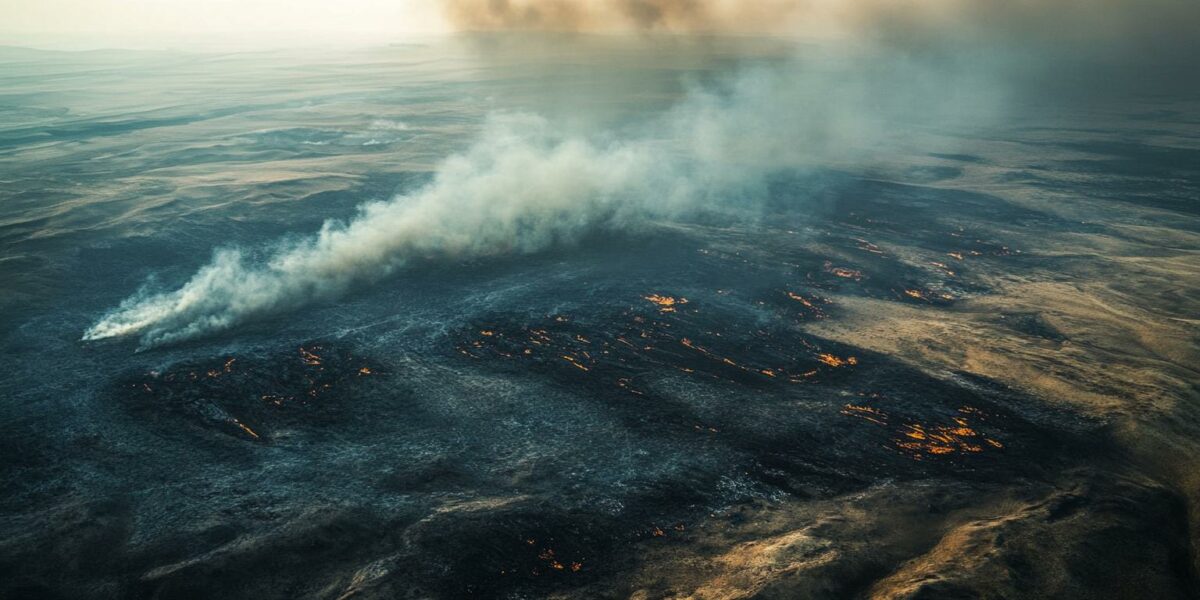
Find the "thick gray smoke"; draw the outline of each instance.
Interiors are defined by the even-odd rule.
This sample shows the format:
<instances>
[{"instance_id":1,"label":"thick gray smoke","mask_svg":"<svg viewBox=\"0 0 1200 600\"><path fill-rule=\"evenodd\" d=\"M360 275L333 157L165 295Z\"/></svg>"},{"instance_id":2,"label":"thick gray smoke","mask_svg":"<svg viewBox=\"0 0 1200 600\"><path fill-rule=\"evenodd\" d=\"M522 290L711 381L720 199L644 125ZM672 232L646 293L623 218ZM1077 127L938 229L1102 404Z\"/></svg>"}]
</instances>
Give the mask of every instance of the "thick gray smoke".
<instances>
[{"instance_id":1,"label":"thick gray smoke","mask_svg":"<svg viewBox=\"0 0 1200 600\"><path fill-rule=\"evenodd\" d=\"M802 38L842 38L854 43L865 41L882 42L903 49L939 46L959 49L984 46L1035 47L1043 62L1052 62L1065 56L1082 55L1127 62L1158 61L1190 61L1200 46L1200 3L1195 0L441 0L449 23L462 30L517 31L725 33L770 33Z\"/></svg>"},{"instance_id":2,"label":"thick gray smoke","mask_svg":"<svg viewBox=\"0 0 1200 600\"><path fill-rule=\"evenodd\" d=\"M221 250L180 289L159 293L138 293L87 330L84 340L138 335L146 347L173 342L227 328L250 319L337 297L352 286L384 277L414 258L532 252L572 241L597 230L638 228L654 221L709 211L753 213L757 194L769 172L847 154L881 132L885 98L945 116L932 105L934 94L919 103L887 89L929 89L947 101L944 81L926 81L902 68L889 69L890 78L840 79L833 85L822 72L797 63L744 72L725 84L695 91L634 138L600 134L587 137L564 137L546 120L528 116L495 117L472 148L443 162L430 184L414 192L361 207L358 215L347 223L329 222L312 238L277 246L265 260L254 260L237 249Z\"/></svg>"}]
</instances>

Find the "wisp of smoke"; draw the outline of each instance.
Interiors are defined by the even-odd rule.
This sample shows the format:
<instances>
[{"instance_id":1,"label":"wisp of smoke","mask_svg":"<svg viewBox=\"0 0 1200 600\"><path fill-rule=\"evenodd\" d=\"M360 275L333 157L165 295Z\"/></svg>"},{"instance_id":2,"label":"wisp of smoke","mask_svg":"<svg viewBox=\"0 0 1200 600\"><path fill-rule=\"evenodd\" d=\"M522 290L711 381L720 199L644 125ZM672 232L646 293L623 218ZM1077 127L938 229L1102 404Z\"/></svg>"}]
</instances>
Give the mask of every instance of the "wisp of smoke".
<instances>
[{"instance_id":1,"label":"wisp of smoke","mask_svg":"<svg viewBox=\"0 0 1200 600\"><path fill-rule=\"evenodd\" d=\"M161 344L228 327L254 317L337 296L357 281L381 278L413 257L433 255L484 255L503 252L530 252L579 235L583 231L607 226L619 227L653 215L669 213L682 188L662 179L671 169L657 168L647 144L630 143L601 146L579 139L556 140L544 121L527 116L496 119L473 149L445 161L432 183L415 193L361 207L358 217L346 224L327 222L315 237L278 248L264 264L255 266L238 250L222 250L177 291L129 299L86 332L85 340L140 334L145 345ZM639 201L653 196L654 202Z\"/></svg>"}]
</instances>

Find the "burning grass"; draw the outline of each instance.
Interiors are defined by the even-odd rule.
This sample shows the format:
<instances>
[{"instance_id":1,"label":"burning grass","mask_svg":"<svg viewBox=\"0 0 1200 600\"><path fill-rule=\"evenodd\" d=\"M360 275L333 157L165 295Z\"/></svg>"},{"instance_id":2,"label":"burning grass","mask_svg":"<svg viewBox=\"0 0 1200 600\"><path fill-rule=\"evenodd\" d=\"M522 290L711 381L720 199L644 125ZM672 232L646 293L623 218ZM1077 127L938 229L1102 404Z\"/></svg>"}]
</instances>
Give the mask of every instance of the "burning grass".
<instances>
[{"instance_id":1,"label":"burning grass","mask_svg":"<svg viewBox=\"0 0 1200 600\"><path fill-rule=\"evenodd\" d=\"M888 429L891 436L889 445L904 455L916 460L958 454L973 454L991 450L999 450L1005 447L1003 443L995 439L991 433L985 433L983 423L985 419L983 411L972 407L960 407L956 416L950 417L948 421L937 423L924 423L905 417L894 417L879 407L851 403L844 406L839 413Z\"/></svg>"},{"instance_id":2,"label":"burning grass","mask_svg":"<svg viewBox=\"0 0 1200 600\"><path fill-rule=\"evenodd\" d=\"M747 329L739 329L737 324L712 319L695 305L686 313L676 310L686 299L653 294L642 297L658 308L650 312L636 307L622 312L597 330L584 329L584 325L560 314L538 323L525 325L491 322L473 329L474 333L455 347L461 355L475 359L498 358L541 369L553 369L561 375L601 379L628 393L645 394L638 384L639 376L648 369L667 369L692 376L743 384L806 383L828 370L857 366L856 357L838 357L823 351L815 342L793 332L769 330L745 324ZM794 294L810 311L819 312L815 302Z\"/></svg>"}]
</instances>

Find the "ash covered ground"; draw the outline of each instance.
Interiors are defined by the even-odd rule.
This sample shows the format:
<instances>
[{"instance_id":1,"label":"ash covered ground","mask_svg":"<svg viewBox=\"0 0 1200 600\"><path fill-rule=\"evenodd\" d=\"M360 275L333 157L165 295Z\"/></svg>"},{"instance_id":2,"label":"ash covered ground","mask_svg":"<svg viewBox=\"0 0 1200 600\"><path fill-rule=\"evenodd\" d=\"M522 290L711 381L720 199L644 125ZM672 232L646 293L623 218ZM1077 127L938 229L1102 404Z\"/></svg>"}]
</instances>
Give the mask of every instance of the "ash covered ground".
<instances>
[{"instance_id":1,"label":"ash covered ground","mask_svg":"<svg viewBox=\"0 0 1200 600\"><path fill-rule=\"evenodd\" d=\"M332 296L318 296L166 344L126 336L81 341L84 332L141 292L178 289L222 247L245 248L250 262L270 260L269 244L308 235L328 219L355 219L357 205L412 193L435 181L439 160L470 145L490 112L535 111L564 129L645 131L646 115L670 110L690 88L748 64L775 65L786 52L772 43L588 40L566 58L486 39L384 48L342 55L0 51L0 279L0 395L0 594L7 598L924 598L928 597L1189 598L1197 596L1197 316L1200 306L1200 123L1195 96L1021 98L1021 110L970 129L958 122L904 121L868 149L763 172L751 214L699 210L621 227L571 228L571 236L517 252L421 252Z\"/></svg>"}]
</instances>

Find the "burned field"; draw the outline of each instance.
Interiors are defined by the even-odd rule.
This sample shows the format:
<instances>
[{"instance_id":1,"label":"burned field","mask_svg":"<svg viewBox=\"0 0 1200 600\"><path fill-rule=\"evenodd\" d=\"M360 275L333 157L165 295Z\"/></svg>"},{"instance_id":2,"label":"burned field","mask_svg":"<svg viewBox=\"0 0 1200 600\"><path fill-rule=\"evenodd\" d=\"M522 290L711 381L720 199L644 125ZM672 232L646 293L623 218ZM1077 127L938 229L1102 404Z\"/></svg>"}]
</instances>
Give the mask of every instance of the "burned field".
<instances>
[{"instance_id":1,"label":"burned field","mask_svg":"<svg viewBox=\"0 0 1200 600\"><path fill-rule=\"evenodd\" d=\"M1117 55L1135 51L1124 28L1105 31L1103 9L1093 27L1007 51L966 30L944 47L933 36L880 34L852 47L734 35L468 35L367 47L248 51L187 48L83 52L0 48L0 313L0 599L602 599L663 600L1007 598L1200 599L1200 166L1200 98L1154 68L1127 75L1045 50L1094 37ZM663 6L689 11L703 2L617 2Z\"/></svg>"},{"instance_id":2,"label":"burned field","mask_svg":"<svg viewBox=\"0 0 1200 600\"><path fill-rule=\"evenodd\" d=\"M1114 420L1052 400L1010 378L983 375L967 358L939 364L921 360L939 353L965 357L993 346L1006 357L1030 350L1067 356L1102 346L1046 306L1005 300L1007 284L1048 285L1103 268L1082 254L1050 248L1057 236L1097 236L1107 229L989 196L931 185L955 173L937 169L920 172L921 185L831 173L780 176L762 210L730 225L702 216L633 233L599 231L579 244L521 256L417 260L386 283L331 305L249 327L238 345L198 344L136 353L121 344L96 344L92 423L63 450L47 441L14 446L26 460L9 468L22 495L54 507L13 522L14 530L34 532L43 519L56 524L52 536L28 533L0 546L0 569L22 573L3 590L14 597L277 597L396 598L919 597L924 594L1012 596L1045 589L1076 598L1119 583L1113 574L1138 572L1164 598L1193 593L1189 545L1186 532L1187 509L1178 491L1145 475ZM47 455L72 451L98 491L88 497L62 489L41 469ZM947 333L985 332L979 347L892 326L898 318L969 324ZM843 334L881 329L891 348Z\"/></svg>"},{"instance_id":3,"label":"burned field","mask_svg":"<svg viewBox=\"0 0 1200 600\"><path fill-rule=\"evenodd\" d=\"M151 426L161 423L164 434L180 427L196 431L211 431L249 441L267 443L281 430L295 424L317 425L334 420L348 410L346 398L361 392L361 378L384 377L384 370L376 363L351 354L347 350L318 343L300 345L292 356L229 356L206 361L184 363L123 378L116 385L112 395L139 421Z\"/></svg>"},{"instance_id":4,"label":"burned field","mask_svg":"<svg viewBox=\"0 0 1200 600\"><path fill-rule=\"evenodd\" d=\"M935 379L876 354L783 329L772 331L728 313L709 316L701 302L654 294L641 299L648 305L601 318L604 323L617 325L616 330L598 330L561 314L528 326L489 320L464 333L467 341L456 346L459 353L490 368L513 374L528 372L586 394L586 401L599 402L621 412L628 426L688 443L717 443L745 450L763 471L764 482L801 495L810 490L842 491L878 478L927 475L943 468L968 476L984 474L991 468L1027 464L1030 456L1045 456L1050 449L1067 449L1071 435L1088 429L1085 422L1053 424L1052 414L1021 416L1010 407L1021 407L1019 395L989 382L951 374L944 380ZM801 299L805 317L820 314ZM782 468L787 477L771 478L772 467ZM695 395L712 399L707 403L694 402Z\"/></svg>"},{"instance_id":5,"label":"burned field","mask_svg":"<svg viewBox=\"0 0 1200 600\"><path fill-rule=\"evenodd\" d=\"M262 565L270 548L280 543L290 557L283 566L318 560L349 571L353 561L390 556L363 588L387 595L402 590L451 598L582 592L621 595L621 582L642 567L638 554L692 543L691 532L721 514L737 523L739 506L824 501L894 482L935 482L984 494L1016 484L1039 486L1098 451L1098 424L1034 406L1026 397L1000 385L960 373L935 379L885 356L806 335L784 326L771 329L707 305L707 301L655 293L633 298L623 312L583 316L551 315L530 323L491 317L451 334L444 360L525 389L558 388L557 408L613 422L628 437L654 440L655 454L645 458L662 466L657 476L605 471L606 449L570 448L571 460L598 461L599 477L617 488L581 489L556 469L585 467L541 456L554 448L536 449L536 459L552 461L531 477L508 478L512 465L469 445L444 456L390 458L424 463L384 465L374 486L377 501L402 502L404 510L331 511L329 524L292 524L268 536L266 546L243 548L208 565L154 576L129 588L150 597L181 593L214 569L230 572L230 591L240 586L236 561ZM331 444L343 437L379 436L385 399L412 394L403 383L415 367L356 356L337 343L321 342L286 351L185 363L122 380L110 392L146 432L215 453L234 466L276 447L295 455L304 443ZM784 295L795 306L791 319L825 318L815 304ZM465 424L475 436L507 435L485 421ZM329 546L306 547L288 539L329 537ZM548 433L547 446L570 441ZM445 434L449 423L425 423Z\"/></svg>"},{"instance_id":6,"label":"burned field","mask_svg":"<svg viewBox=\"0 0 1200 600\"><path fill-rule=\"evenodd\" d=\"M960 371L930 373L891 356L806 332L808 325L840 319L844 298L861 298L923 310L954 310L957 301L989 293L987 274L1026 258L995 232L939 221L952 198L914 196L914 190L875 183L874 202L832 203L822 219L790 223L788 213L772 213L763 225L716 229L700 224L665 227L656 235L578 251L572 262L590 266L531 291L562 310L490 307L437 334L431 344L399 351L363 336L323 339L188 359L115 375L103 397L121 412L121 427L180 450L150 462L197 455L232 479L213 495L230 524L211 536L207 558L163 569L154 555L186 556L193 552L166 539L149 548L132 546L120 561L82 565L68 577L77 592L96 580L137 598L185 595L220 572L224 594L320 594L330 590L372 597L516 597L566 595L621 598L652 582L652 561L707 552L708 542L763 522L764 515L894 490L909 502L928 502L934 521L1021 490L1052 490L1063 473L1121 458L1111 450L1105 422L1047 405L1002 383ZM853 595L904 560L903 552L858 559L848 544L850 572L825 585L831 596ZM534 256L519 262L465 265L463 281L477 280L480 270L525 277L562 267L551 258ZM253 575L269 564L297 582L273 589ZM410 285L445 276L437 266L415 268L405 279ZM1045 333L1035 315L1019 314L1010 326ZM314 496L279 497L273 490L296 486L321 490ZM862 534L834 529L829 542L836 547ZM247 486L236 471L255 473L260 483ZM923 498L931 487L944 489L943 496ZM36 590L48 573L25 582Z\"/></svg>"}]
</instances>

